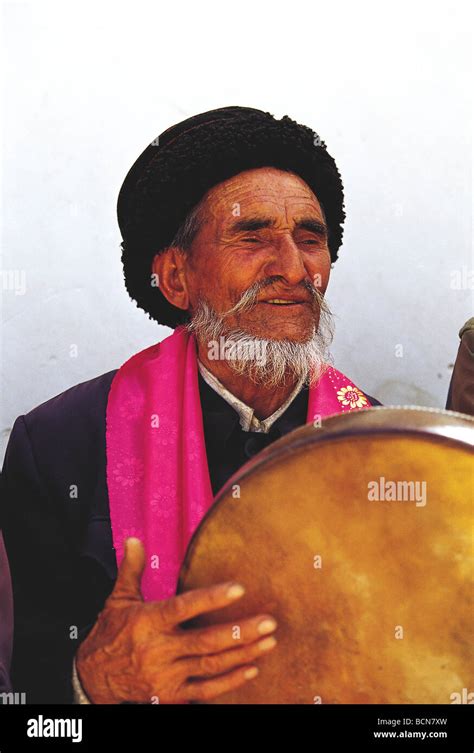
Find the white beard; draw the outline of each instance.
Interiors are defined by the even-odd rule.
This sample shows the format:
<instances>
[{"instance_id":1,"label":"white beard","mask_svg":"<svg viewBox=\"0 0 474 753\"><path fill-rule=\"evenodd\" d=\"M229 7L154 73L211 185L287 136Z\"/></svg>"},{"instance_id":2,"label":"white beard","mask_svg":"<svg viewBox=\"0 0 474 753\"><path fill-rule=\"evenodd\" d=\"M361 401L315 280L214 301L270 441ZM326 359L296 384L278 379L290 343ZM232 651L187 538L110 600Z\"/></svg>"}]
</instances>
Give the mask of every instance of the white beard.
<instances>
[{"instance_id":1,"label":"white beard","mask_svg":"<svg viewBox=\"0 0 474 753\"><path fill-rule=\"evenodd\" d=\"M329 349L333 339L334 329L331 312L324 298L317 290L313 290L313 295L318 299L320 316L318 329L314 326L312 334L307 340L302 342L285 339L259 338L244 329L227 327L224 320L229 314L248 307L248 302L239 303L224 315L217 313L203 298L199 301L186 328L195 334L199 343L208 349L209 360L224 359L233 371L257 384L264 384L270 387L283 386L288 380L301 379L308 385L313 385L333 362Z\"/></svg>"}]
</instances>

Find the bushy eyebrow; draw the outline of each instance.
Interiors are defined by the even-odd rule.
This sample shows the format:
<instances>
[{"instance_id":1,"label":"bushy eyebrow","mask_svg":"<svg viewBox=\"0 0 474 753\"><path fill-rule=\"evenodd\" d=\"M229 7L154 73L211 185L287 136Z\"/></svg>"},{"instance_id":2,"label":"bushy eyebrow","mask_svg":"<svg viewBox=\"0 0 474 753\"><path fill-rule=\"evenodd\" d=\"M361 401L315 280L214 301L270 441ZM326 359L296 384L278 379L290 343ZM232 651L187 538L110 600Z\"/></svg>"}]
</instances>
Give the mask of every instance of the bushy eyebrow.
<instances>
[{"instance_id":1,"label":"bushy eyebrow","mask_svg":"<svg viewBox=\"0 0 474 753\"><path fill-rule=\"evenodd\" d=\"M256 217L252 218L241 219L232 224L230 228L230 233L247 232L255 232L262 229L275 226L275 220L267 218L259 218ZM306 230L320 236L327 237L327 226L322 222L312 218L303 218L295 224L295 230L298 229Z\"/></svg>"}]
</instances>

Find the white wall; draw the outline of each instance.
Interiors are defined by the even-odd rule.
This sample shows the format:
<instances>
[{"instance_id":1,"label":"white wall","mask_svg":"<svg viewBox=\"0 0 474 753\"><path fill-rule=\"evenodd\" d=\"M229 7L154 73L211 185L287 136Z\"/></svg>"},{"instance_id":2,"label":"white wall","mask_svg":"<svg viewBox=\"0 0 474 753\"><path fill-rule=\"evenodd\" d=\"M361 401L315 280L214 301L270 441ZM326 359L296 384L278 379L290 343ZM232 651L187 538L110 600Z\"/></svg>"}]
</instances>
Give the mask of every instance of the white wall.
<instances>
[{"instance_id":1,"label":"white wall","mask_svg":"<svg viewBox=\"0 0 474 753\"><path fill-rule=\"evenodd\" d=\"M338 322L334 350L336 366L384 403L444 406L460 328L472 312L472 288L454 289L452 274L471 271L471 88L467 2L334 3L268 2L209 3L98 3L36 2L3 3L3 60L2 263L3 323L1 333L1 457L14 418L68 387L116 367L133 354L170 331L156 326L128 299L123 283L115 210L117 193L128 168L145 146L166 127L194 113L229 104L249 105L291 117L314 128L325 140L337 162L345 183L347 219L344 244L327 295ZM396 345L403 345L403 358L396 357Z\"/></svg>"}]
</instances>

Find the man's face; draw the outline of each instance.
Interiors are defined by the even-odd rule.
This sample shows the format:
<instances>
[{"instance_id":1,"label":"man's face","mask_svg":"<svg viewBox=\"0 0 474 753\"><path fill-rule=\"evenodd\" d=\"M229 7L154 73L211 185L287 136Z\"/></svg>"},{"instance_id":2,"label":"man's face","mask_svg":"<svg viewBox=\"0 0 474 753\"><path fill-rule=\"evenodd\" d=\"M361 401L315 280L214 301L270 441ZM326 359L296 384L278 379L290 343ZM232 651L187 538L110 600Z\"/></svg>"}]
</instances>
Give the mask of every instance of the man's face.
<instances>
[{"instance_id":1,"label":"man's face","mask_svg":"<svg viewBox=\"0 0 474 753\"><path fill-rule=\"evenodd\" d=\"M185 274L192 312L202 296L220 314L232 309L252 284L274 278L259 291L256 305L232 314L226 320L226 326L241 329L257 337L305 341L311 337L320 319L316 300L304 283L310 283L324 294L328 284L331 260L327 242L327 229L320 203L305 182L296 175L273 168L261 168L242 172L212 189L205 198L203 224L195 238L185 263ZM269 302L275 299L283 299L289 303Z\"/></svg>"}]
</instances>

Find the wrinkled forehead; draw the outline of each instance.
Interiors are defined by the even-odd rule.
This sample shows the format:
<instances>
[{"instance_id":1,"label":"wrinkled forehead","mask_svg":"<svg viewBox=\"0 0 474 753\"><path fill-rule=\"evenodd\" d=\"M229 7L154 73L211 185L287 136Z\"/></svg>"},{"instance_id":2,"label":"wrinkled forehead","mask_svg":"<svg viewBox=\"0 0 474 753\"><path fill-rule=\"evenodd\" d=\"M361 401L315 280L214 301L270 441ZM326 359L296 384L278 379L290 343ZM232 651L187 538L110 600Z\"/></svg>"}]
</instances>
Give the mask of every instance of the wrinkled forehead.
<instances>
[{"instance_id":1,"label":"wrinkled forehead","mask_svg":"<svg viewBox=\"0 0 474 753\"><path fill-rule=\"evenodd\" d=\"M317 198L305 181L296 174L273 168L258 168L240 173L212 188L205 196L203 202L203 221L215 221L222 225L232 222L236 217L257 216L279 220L296 221L302 216L312 216L316 219L324 219L324 214Z\"/></svg>"}]
</instances>

